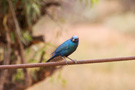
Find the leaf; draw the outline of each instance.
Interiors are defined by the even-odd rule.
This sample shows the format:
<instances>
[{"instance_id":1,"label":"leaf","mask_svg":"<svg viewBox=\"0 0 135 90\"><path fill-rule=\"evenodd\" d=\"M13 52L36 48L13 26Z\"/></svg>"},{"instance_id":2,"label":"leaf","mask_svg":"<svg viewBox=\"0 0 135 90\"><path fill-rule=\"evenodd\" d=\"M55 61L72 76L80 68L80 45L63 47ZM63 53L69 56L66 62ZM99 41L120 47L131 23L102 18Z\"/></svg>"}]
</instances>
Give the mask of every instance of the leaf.
<instances>
[{"instance_id":1,"label":"leaf","mask_svg":"<svg viewBox=\"0 0 135 90\"><path fill-rule=\"evenodd\" d=\"M94 3L98 3L98 0L91 0L91 7L95 6L94 5Z\"/></svg>"},{"instance_id":2,"label":"leaf","mask_svg":"<svg viewBox=\"0 0 135 90\"><path fill-rule=\"evenodd\" d=\"M87 5L85 6L91 5L92 8L96 2L97 4L98 0L80 0L81 3ZM90 4L89 5L89 3L90 3Z\"/></svg>"},{"instance_id":3,"label":"leaf","mask_svg":"<svg viewBox=\"0 0 135 90\"><path fill-rule=\"evenodd\" d=\"M23 36L27 41L31 41L32 39L31 34L30 36L29 32L25 32L24 31Z\"/></svg>"},{"instance_id":4,"label":"leaf","mask_svg":"<svg viewBox=\"0 0 135 90\"><path fill-rule=\"evenodd\" d=\"M35 11L35 13L38 15L36 16L40 16L40 8L35 2L34 4L33 2L32 7Z\"/></svg>"},{"instance_id":5,"label":"leaf","mask_svg":"<svg viewBox=\"0 0 135 90\"><path fill-rule=\"evenodd\" d=\"M22 69L18 69L16 74L13 76L12 80L13 82L16 81L22 82L24 78L24 75Z\"/></svg>"}]
</instances>

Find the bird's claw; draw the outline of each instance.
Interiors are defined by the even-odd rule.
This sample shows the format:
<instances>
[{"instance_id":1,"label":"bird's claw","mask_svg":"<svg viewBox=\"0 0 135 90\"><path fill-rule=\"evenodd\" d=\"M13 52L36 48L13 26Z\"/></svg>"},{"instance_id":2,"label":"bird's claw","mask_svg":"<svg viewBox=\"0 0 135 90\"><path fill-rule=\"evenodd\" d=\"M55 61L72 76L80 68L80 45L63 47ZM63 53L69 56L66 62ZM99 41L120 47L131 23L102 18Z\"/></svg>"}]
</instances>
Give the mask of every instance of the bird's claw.
<instances>
[{"instance_id":1,"label":"bird's claw","mask_svg":"<svg viewBox=\"0 0 135 90\"><path fill-rule=\"evenodd\" d=\"M77 61L72 59L68 57L66 57L75 63L76 65L77 63Z\"/></svg>"},{"instance_id":2,"label":"bird's claw","mask_svg":"<svg viewBox=\"0 0 135 90\"><path fill-rule=\"evenodd\" d=\"M68 64L67 60L63 57L62 57L66 64L68 65Z\"/></svg>"},{"instance_id":3,"label":"bird's claw","mask_svg":"<svg viewBox=\"0 0 135 90\"><path fill-rule=\"evenodd\" d=\"M75 60L71 60L76 64L77 64L77 61Z\"/></svg>"},{"instance_id":4,"label":"bird's claw","mask_svg":"<svg viewBox=\"0 0 135 90\"><path fill-rule=\"evenodd\" d=\"M68 65L68 62L65 60L66 65Z\"/></svg>"}]
</instances>

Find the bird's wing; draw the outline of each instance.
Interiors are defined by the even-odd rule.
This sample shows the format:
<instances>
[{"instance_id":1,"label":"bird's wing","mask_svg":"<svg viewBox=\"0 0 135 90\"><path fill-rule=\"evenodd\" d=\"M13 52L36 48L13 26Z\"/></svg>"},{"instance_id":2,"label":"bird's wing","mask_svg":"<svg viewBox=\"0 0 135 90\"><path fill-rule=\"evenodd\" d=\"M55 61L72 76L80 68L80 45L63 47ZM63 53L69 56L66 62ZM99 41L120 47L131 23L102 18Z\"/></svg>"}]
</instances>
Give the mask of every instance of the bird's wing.
<instances>
[{"instance_id":1,"label":"bird's wing","mask_svg":"<svg viewBox=\"0 0 135 90\"><path fill-rule=\"evenodd\" d=\"M63 50L69 49L68 48L69 44L69 40L66 41L59 46L54 52L54 53L58 53L62 51Z\"/></svg>"}]
</instances>

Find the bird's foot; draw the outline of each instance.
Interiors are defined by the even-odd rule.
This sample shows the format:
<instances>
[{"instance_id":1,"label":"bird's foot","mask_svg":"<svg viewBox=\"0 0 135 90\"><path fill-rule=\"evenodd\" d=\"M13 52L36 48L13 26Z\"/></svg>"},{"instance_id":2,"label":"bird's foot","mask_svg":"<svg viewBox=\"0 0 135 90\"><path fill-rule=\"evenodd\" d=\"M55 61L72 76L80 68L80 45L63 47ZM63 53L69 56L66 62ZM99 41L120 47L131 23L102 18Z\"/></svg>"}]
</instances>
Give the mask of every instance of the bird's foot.
<instances>
[{"instance_id":1,"label":"bird's foot","mask_svg":"<svg viewBox=\"0 0 135 90\"><path fill-rule=\"evenodd\" d=\"M68 64L69 63L65 60L64 60L66 64L67 66Z\"/></svg>"},{"instance_id":2,"label":"bird's foot","mask_svg":"<svg viewBox=\"0 0 135 90\"><path fill-rule=\"evenodd\" d=\"M68 64L67 60L63 57L62 57L66 64L68 65Z\"/></svg>"},{"instance_id":3,"label":"bird's foot","mask_svg":"<svg viewBox=\"0 0 135 90\"><path fill-rule=\"evenodd\" d=\"M77 61L75 60L70 60L73 61L76 65L77 63Z\"/></svg>"},{"instance_id":4,"label":"bird's foot","mask_svg":"<svg viewBox=\"0 0 135 90\"><path fill-rule=\"evenodd\" d=\"M75 63L76 65L77 63L77 61L72 59L68 57L66 57Z\"/></svg>"}]
</instances>

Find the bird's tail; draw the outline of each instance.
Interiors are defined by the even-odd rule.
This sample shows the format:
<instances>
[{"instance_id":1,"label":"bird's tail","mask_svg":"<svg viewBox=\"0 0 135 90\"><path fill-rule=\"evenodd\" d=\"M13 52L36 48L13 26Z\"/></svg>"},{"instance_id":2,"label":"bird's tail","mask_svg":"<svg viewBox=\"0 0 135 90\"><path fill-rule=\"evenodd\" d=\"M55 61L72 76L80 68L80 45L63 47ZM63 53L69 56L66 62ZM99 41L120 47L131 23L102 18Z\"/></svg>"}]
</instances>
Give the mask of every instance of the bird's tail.
<instances>
[{"instance_id":1,"label":"bird's tail","mask_svg":"<svg viewBox=\"0 0 135 90\"><path fill-rule=\"evenodd\" d=\"M51 58L46 61L47 62L51 61L54 57L56 57L55 53Z\"/></svg>"}]
</instances>

